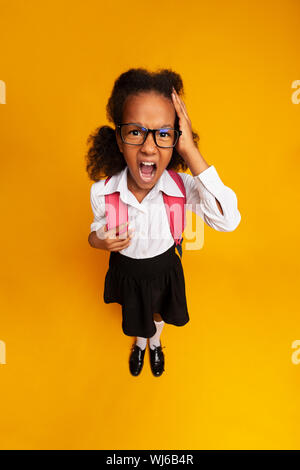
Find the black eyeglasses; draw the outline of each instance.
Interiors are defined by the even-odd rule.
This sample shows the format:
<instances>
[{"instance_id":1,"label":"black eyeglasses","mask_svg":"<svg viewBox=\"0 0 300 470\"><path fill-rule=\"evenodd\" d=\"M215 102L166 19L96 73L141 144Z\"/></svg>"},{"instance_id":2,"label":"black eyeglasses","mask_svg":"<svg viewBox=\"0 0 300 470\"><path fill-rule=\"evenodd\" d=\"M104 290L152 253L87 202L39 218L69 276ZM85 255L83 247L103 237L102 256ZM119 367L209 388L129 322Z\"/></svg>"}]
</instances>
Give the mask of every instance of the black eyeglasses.
<instances>
[{"instance_id":1,"label":"black eyeglasses","mask_svg":"<svg viewBox=\"0 0 300 470\"><path fill-rule=\"evenodd\" d=\"M140 125L133 123L121 123L116 126L120 131L121 138L124 143L131 145L143 145L149 133L151 132L154 138L154 141L157 146L163 148L171 148L175 146L181 134L182 136L182 131L173 128L165 127L157 129L149 129Z\"/></svg>"}]
</instances>

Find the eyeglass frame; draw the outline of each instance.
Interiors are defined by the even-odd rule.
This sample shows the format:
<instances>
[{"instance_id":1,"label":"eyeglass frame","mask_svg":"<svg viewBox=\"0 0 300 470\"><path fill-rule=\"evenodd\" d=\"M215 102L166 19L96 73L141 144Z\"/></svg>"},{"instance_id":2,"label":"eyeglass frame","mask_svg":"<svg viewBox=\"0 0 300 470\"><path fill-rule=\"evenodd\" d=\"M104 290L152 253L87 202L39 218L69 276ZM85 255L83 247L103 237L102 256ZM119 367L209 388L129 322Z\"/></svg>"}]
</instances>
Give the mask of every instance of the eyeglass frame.
<instances>
[{"instance_id":1,"label":"eyeglass frame","mask_svg":"<svg viewBox=\"0 0 300 470\"><path fill-rule=\"evenodd\" d=\"M182 131L174 128L164 127L156 129L151 129L136 123L121 123L116 125L116 127L120 129L120 135L123 143L130 145L136 145L134 146L142 145L144 144L150 132L152 133L154 141L157 147L162 148L174 148L176 145L180 136L182 135ZM142 143L138 144L129 143L124 141L123 138L121 130L122 126L127 125L131 125L129 124L133 124L137 126L146 130L147 131L144 137L144 141ZM170 146L167 146L163 147L157 144L155 133L157 131L162 129L167 129L176 131L177 135L176 141L174 145Z\"/></svg>"}]
</instances>

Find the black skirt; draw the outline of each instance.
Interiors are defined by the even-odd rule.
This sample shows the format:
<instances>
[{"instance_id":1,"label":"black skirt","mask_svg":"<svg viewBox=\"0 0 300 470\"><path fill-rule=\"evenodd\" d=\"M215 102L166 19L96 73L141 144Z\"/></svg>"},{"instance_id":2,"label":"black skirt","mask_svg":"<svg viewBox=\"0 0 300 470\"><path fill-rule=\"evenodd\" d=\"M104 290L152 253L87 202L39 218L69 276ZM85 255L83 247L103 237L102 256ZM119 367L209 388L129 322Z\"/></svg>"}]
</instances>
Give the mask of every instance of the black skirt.
<instances>
[{"instance_id":1,"label":"black skirt","mask_svg":"<svg viewBox=\"0 0 300 470\"><path fill-rule=\"evenodd\" d=\"M189 317L186 299L185 282L181 259L176 253L174 244L165 252L154 257L139 259L129 257L117 252L110 252L109 267L105 277L104 298L104 303L119 303L122 307L122 329L125 335L131 336L150 337L154 335L156 331L153 314L158 312L166 323L178 326L183 326L189 321Z\"/></svg>"}]
</instances>

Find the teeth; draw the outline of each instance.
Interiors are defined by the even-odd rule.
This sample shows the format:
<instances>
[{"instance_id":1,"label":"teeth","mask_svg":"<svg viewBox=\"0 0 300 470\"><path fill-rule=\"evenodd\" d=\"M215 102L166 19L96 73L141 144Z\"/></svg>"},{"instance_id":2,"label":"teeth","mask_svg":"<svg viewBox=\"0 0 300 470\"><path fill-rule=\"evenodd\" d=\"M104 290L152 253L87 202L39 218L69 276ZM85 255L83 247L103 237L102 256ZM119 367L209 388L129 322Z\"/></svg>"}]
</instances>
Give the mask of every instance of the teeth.
<instances>
[{"instance_id":1,"label":"teeth","mask_svg":"<svg viewBox=\"0 0 300 470\"><path fill-rule=\"evenodd\" d=\"M155 165L155 163L153 162L141 162L142 164L147 165Z\"/></svg>"}]
</instances>

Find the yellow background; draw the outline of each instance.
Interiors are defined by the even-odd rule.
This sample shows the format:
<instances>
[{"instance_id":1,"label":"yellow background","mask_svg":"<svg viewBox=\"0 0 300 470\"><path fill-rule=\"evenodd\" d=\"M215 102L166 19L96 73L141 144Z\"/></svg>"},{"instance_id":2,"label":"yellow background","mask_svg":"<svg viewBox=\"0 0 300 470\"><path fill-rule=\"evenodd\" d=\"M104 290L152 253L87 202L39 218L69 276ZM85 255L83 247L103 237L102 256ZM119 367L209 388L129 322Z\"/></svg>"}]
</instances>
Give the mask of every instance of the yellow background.
<instances>
[{"instance_id":1,"label":"yellow background","mask_svg":"<svg viewBox=\"0 0 300 470\"><path fill-rule=\"evenodd\" d=\"M0 104L1 146L1 310L0 339L6 344L6 364L0 365L0 448L8 449L299 449L299 404L300 364L292 362L292 343L299 338L299 212L300 104L292 102L292 83L299 78L300 5L298 1L205 1L140 2L60 1L0 1L1 60L0 79L6 83L6 104ZM161 337L166 359L166 370L161 378L152 377L147 350L141 376L131 377L127 363L133 339L121 331L121 307L117 304L104 305L102 298L109 253L90 248L87 240L93 216L90 205L90 182L85 171L86 138L96 127L107 124L105 109L115 79L128 68L140 66L154 70L169 67L181 74L186 89L184 98L193 126L200 135L200 151L208 163L215 166L223 182L236 192L242 220L235 232L221 233L206 226L203 250L183 252L190 322L182 328L166 324Z\"/></svg>"}]
</instances>

